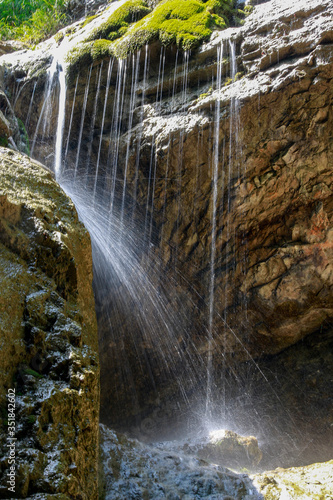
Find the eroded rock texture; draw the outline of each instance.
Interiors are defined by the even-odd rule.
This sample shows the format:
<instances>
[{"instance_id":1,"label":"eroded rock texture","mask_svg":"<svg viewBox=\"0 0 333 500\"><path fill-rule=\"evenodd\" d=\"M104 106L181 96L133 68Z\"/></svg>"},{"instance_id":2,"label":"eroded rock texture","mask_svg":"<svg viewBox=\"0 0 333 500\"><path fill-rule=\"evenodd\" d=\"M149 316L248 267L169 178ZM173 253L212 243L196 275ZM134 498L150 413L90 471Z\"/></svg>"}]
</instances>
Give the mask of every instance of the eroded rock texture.
<instances>
[{"instance_id":1,"label":"eroded rock texture","mask_svg":"<svg viewBox=\"0 0 333 500\"><path fill-rule=\"evenodd\" d=\"M305 467L286 469L280 469L250 476L233 472L218 465L213 465L197 457L188 455L185 451L174 450L171 443L163 445L157 443L153 446L144 445L135 440L129 439L102 426L101 430L104 470L104 488L106 495L106 499L121 499L127 496L139 498L179 498L233 500L280 500L284 498L318 500L331 497L333 490L332 478L333 462L320 463ZM148 461L150 468L144 466Z\"/></svg>"},{"instance_id":2,"label":"eroded rock texture","mask_svg":"<svg viewBox=\"0 0 333 500\"><path fill-rule=\"evenodd\" d=\"M269 398L275 398L283 414L294 411L293 401L297 401L296 429L306 413L307 398L291 380L311 379L305 350L301 361L298 354L307 347L331 345L332 293L332 57L333 39L332 6L330 0L298 0L290 4L277 0L258 5L242 27L214 34L209 43L187 55L172 47L162 48L156 43L121 62L96 56L92 65L71 76L67 93L64 146L64 177L78 180L86 193L95 192L107 210L115 205L130 228L135 221L135 256L158 290L166 290L167 316L181 309L182 327L174 330L172 341L162 332L159 352L147 338L145 326L132 319L133 306L130 300L121 311L113 311L117 292L112 287L98 301L102 365L102 421L122 426L135 423L153 411L154 418L141 425L149 434L159 421L176 413L182 388L190 398L195 385L204 387L207 362L211 363L215 396L230 397L227 407L245 407L238 391L258 397L268 394L267 421L280 414ZM56 85L50 114L38 122L48 88L45 69L50 60L46 51L38 62L21 63L18 56L2 73L3 86L18 86L15 111L24 121L32 101L29 134L34 143L34 155L52 167L57 114ZM176 377L184 372L181 357L172 380L163 371L161 362L192 352L199 377L189 379L183 388L177 387ZM330 395L322 406L320 392L310 400L312 408L328 436L331 414ZM276 380L284 379L285 367L297 366L297 374L283 385L287 401L280 397L280 384L266 386L273 355ZM324 351L319 351L314 365L323 360L322 371L326 395L332 394L328 360ZM167 412L162 404L166 395L171 401ZM221 86L216 85L221 68ZM250 418L256 420L257 407Z\"/></svg>"},{"instance_id":3,"label":"eroded rock texture","mask_svg":"<svg viewBox=\"0 0 333 500\"><path fill-rule=\"evenodd\" d=\"M92 288L92 266L89 234L78 220L74 206L54 180L50 172L24 155L1 147L0 168L0 276L1 286L0 309L0 380L1 429L0 498L39 498L92 499L97 498L98 421L99 413L99 365L97 347L97 331ZM7 397L9 389L15 389L15 447L15 473L16 477L15 494L8 491L9 455Z\"/></svg>"}]
</instances>

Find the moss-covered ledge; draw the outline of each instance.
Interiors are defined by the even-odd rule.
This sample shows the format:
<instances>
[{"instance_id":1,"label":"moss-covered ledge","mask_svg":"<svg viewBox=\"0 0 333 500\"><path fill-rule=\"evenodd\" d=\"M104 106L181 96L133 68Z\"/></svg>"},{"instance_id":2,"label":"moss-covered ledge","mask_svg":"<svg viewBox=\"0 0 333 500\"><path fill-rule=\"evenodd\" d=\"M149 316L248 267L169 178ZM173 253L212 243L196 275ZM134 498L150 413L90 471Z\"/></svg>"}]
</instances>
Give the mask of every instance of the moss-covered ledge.
<instances>
[{"instance_id":1,"label":"moss-covered ledge","mask_svg":"<svg viewBox=\"0 0 333 500\"><path fill-rule=\"evenodd\" d=\"M84 499L88 500L97 498L98 430L99 406L99 369L96 321L92 288L92 264L89 234L79 221L73 204L55 181L50 172L24 155L4 148L0 148L0 394L1 423L0 454L0 498L37 498L41 498ZM8 444L9 435L8 393L14 395L15 435L15 492L8 490L8 475L11 467Z\"/></svg>"},{"instance_id":2,"label":"moss-covered ledge","mask_svg":"<svg viewBox=\"0 0 333 500\"><path fill-rule=\"evenodd\" d=\"M245 16L245 12L238 9L236 0L161 0L152 11L144 0L129 0L113 12L106 21L93 31L80 43L69 52L67 58L69 79L81 69L95 62L111 56L122 59L146 45L157 41L163 46L176 45L179 50L191 50L208 40L214 31L227 28L231 24L240 24L240 18Z\"/></svg>"}]
</instances>

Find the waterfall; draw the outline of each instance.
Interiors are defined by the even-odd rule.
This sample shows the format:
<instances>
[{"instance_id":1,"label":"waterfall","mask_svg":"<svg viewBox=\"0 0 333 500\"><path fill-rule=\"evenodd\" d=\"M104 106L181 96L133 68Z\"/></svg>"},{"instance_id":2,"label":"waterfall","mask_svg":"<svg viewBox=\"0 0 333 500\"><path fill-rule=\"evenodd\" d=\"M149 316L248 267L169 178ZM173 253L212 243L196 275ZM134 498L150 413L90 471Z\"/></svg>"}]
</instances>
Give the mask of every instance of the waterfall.
<instances>
[{"instance_id":1,"label":"waterfall","mask_svg":"<svg viewBox=\"0 0 333 500\"><path fill-rule=\"evenodd\" d=\"M59 91L58 114L58 119L56 135L55 156L54 165L54 169L56 178L60 178L62 163L62 152L63 140L65 117L66 89L66 79L65 72L62 66L58 66L58 78L60 90Z\"/></svg>"},{"instance_id":2,"label":"waterfall","mask_svg":"<svg viewBox=\"0 0 333 500\"><path fill-rule=\"evenodd\" d=\"M35 81L34 84L32 93L29 105L27 116L25 122L25 127L28 128L30 122L31 114L32 107L34 99L36 87L37 85L37 81Z\"/></svg>"},{"instance_id":3,"label":"waterfall","mask_svg":"<svg viewBox=\"0 0 333 500\"><path fill-rule=\"evenodd\" d=\"M78 173L78 169L80 157L81 150L81 146L83 130L85 118L87 102L91 76L92 69L92 65L90 65L86 81L84 97L82 110L80 127L78 141L76 158L74 174L74 184Z\"/></svg>"},{"instance_id":4,"label":"waterfall","mask_svg":"<svg viewBox=\"0 0 333 500\"><path fill-rule=\"evenodd\" d=\"M100 136L98 151L95 171L94 184L93 193L93 197L94 203L97 193L97 187L99 170L101 153L104 126L105 120L107 103L108 101L110 84L114 60L113 58L110 58L108 67L106 87L104 101L102 118Z\"/></svg>"},{"instance_id":5,"label":"waterfall","mask_svg":"<svg viewBox=\"0 0 333 500\"><path fill-rule=\"evenodd\" d=\"M74 92L73 100L70 118L68 129L67 137L66 141L66 145L64 155L64 162L66 162L68 152L70 137L72 126L74 112L76 99L78 83L80 74L78 73L76 80Z\"/></svg>"},{"instance_id":6,"label":"waterfall","mask_svg":"<svg viewBox=\"0 0 333 500\"><path fill-rule=\"evenodd\" d=\"M39 116L35 132L33 139L30 153L33 158L34 152L39 131L42 124L43 124L43 135L45 130L47 123L50 123L51 119L50 115L51 111L51 107L50 103L52 94L52 88L54 77L58 69L57 61L55 57L53 56L51 65L47 72L47 82L45 90L43 103L40 115Z\"/></svg>"},{"instance_id":7,"label":"waterfall","mask_svg":"<svg viewBox=\"0 0 333 500\"><path fill-rule=\"evenodd\" d=\"M94 103L92 115L90 119L90 123L88 139L88 144L86 156L86 185L89 179L90 161L91 156L92 152L94 133L95 123L96 119L97 109L101 87L101 78L103 66L103 62L102 60L100 67L97 78ZM102 136L102 131L100 135Z\"/></svg>"},{"instance_id":8,"label":"waterfall","mask_svg":"<svg viewBox=\"0 0 333 500\"><path fill-rule=\"evenodd\" d=\"M215 267L216 247L216 224L217 212L218 190L219 167L220 149L219 139L220 135L219 131L220 127L220 99L222 79L223 45L222 41L220 45L217 49L217 67L216 88L218 92L215 104L215 122L214 129L213 152L213 165L212 192L211 245L210 268L209 299L208 332L208 348L207 373L206 415L208 419L211 418L212 376L212 360L213 338L214 308Z\"/></svg>"},{"instance_id":9,"label":"waterfall","mask_svg":"<svg viewBox=\"0 0 333 500\"><path fill-rule=\"evenodd\" d=\"M132 221L132 225L134 225L135 208L136 204L137 194L137 188L139 169L139 164L141 143L143 130L142 129L143 125L144 113L145 95L146 87L146 83L149 66L149 47L147 44L145 47L145 54L143 75L142 90L141 104L140 115L140 126L137 141L136 153L135 172L135 178L133 190L133 200Z\"/></svg>"},{"instance_id":10,"label":"waterfall","mask_svg":"<svg viewBox=\"0 0 333 500\"><path fill-rule=\"evenodd\" d=\"M234 80L237 72L235 42L224 40L217 45L216 64L209 85L213 79L215 102L210 109L211 119L201 110L194 116L188 113L194 86L189 69L192 65L190 52L174 51L174 62L166 48L161 48L155 63L156 75L152 80L153 62L148 45L122 61L112 57L97 64L91 64L72 79L72 89L66 89L66 69L61 56L53 57L43 107L36 130L44 125L47 103L57 88L58 108L54 164L56 177L75 203L80 217L91 234L94 263L94 283L97 309L100 317L100 339L103 376L103 398L110 392L121 418L132 404L134 415L145 411L144 395L152 407L152 393L158 402L159 387L172 386L180 414L188 412L197 423L200 419L209 426L216 416L214 386L218 387L215 360L218 355L221 371L225 371L223 338L217 346L220 325L241 343L234 331L227 324L227 313L221 318L220 309L227 310L228 281L220 286L219 270L226 259L235 239L230 222L233 171L238 163L239 123L239 104L237 99L231 100L228 118L222 103L224 88L224 72ZM207 219L209 251L205 257L207 277L197 291L181 267L188 264L184 251L186 232L184 228L189 219L199 232L201 214L195 205L200 204L201 182L210 183L210 195L204 215ZM195 178L193 182L193 218L185 212L187 189L186 171L188 158L184 152L186 148L188 119L195 119L197 134L193 153L195 157ZM220 421L224 422L229 414L224 409L226 402L225 380L220 385ZM167 123L165 135L161 138L162 127L157 120ZM202 320L196 300L207 314ZM190 291L187 296L181 291L185 282ZM226 242L221 257L222 237ZM229 65L224 58L225 52L229 55ZM170 392L168 404L173 404ZM112 387L104 387L112 380Z\"/></svg>"},{"instance_id":11,"label":"waterfall","mask_svg":"<svg viewBox=\"0 0 333 500\"><path fill-rule=\"evenodd\" d=\"M131 85L130 104L129 115L128 130L125 161L124 178L122 194L121 211L121 218L120 222L121 226L121 229L123 229L124 221L124 216L126 193L127 177L129 157L132 133L133 116L137 100L136 96L137 96L138 77L139 71L140 51L138 51L136 55L132 54L132 76Z\"/></svg>"},{"instance_id":12,"label":"waterfall","mask_svg":"<svg viewBox=\"0 0 333 500\"><path fill-rule=\"evenodd\" d=\"M117 79L113 109L112 122L109 141L108 164L110 181L111 185L109 206L110 218L112 215L115 201L116 187L118 171L118 157L120 136L123 116L124 100L126 82L127 72L127 65L125 60L119 60L118 63Z\"/></svg>"}]
</instances>

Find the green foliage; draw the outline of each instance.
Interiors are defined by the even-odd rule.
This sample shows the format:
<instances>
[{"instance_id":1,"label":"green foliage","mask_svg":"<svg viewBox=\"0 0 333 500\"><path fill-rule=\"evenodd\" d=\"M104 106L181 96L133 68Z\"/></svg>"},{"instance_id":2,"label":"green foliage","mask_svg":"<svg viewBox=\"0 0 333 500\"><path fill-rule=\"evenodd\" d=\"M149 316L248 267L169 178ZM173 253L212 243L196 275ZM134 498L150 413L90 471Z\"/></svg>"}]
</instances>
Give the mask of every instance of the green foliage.
<instances>
[{"instance_id":1,"label":"green foliage","mask_svg":"<svg viewBox=\"0 0 333 500\"><path fill-rule=\"evenodd\" d=\"M65 19L64 8L64 0L0 0L0 39L4 40L11 39L19 39L28 43L37 43L42 40L55 33L63 24Z\"/></svg>"}]
</instances>

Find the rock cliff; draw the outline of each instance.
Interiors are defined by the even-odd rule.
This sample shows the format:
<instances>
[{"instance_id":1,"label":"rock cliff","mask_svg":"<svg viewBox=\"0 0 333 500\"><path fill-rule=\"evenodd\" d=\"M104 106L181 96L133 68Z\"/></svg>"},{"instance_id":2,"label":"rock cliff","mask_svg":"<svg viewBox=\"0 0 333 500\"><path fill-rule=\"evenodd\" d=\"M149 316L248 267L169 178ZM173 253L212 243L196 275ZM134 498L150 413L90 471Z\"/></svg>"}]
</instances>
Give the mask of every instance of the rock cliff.
<instances>
[{"instance_id":1,"label":"rock cliff","mask_svg":"<svg viewBox=\"0 0 333 500\"><path fill-rule=\"evenodd\" d=\"M1 262L0 333L1 350L0 355L1 458L0 463L0 498L32 498L97 499L98 430L99 408L99 368L96 320L92 287L92 269L90 239L87 232L79 221L73 204L54 180L50 171L20 153L0 148L0 258ZM12 466L16 477L14 490L9 490L8 476ZM14 429L8 412L9 398L15 391L10 413L15 415ZM14 443L13 456L9 455L9 443Z\"/></svg>"},{"instance_id":2,"label":"rock cliff","mask_svg":"<svg viewBox=\"0 0 333 500\"><path fill-rule=\"evenodd\" d=\"M106 22L106 17L77 24L24 61L22 53L2 60L1 83L6 88L15 88L15 113L26 123L35 156L53 168L58 110L58 85L50 86L46 69L52 58L51 51L82 31L83 35L68 60L68 81L63 149L63 179L75 179L78 187L84 185L87 205L90 191L107 210L115 205L119 221L132 221L125 227L128 235L135 224L136 231L129 238L134 249L127 260L140 262L140 271L130 266L131 284L127 303L117 310L118 294L126 284L108 288L109 278L99 283L97 299L102 370L102 421L123 427L134 424L153 413L154 419L144 419L140 430L151 431L159 428L157 414L165 421L179 409L182 390L190 400L198 388L206 391L206 368L208 364L218 412L227 399L231 420L243 412L259 426L284 427L314 429L313 420L320 422L321 443L332 438L330 358L326 351L332 342L332 53L333 39L332 6L329 0L297 0L291 3L273 0L256 6L243 25L214 33L208 42L183 53L174 45L164 45L159 32L147 47L134 38L135 28L126 21L117 32L109 31L107 43L94 39L97 27ZM166 295L165 317L172 318L174 309L180 311L181 327L173 327L172 342L162 320L150 327L158 336L158 342L147 335L148 325L133 318L135 282L144 269L157 291ZM114 55L125 40L137 43L138 52L119 61ZM264 405L259 419L257 407L240 397L240 391ZM183 376L184 361L195 364L197 373ZM165 374L164 363L175 360L172 380ZM182 375L184 384L179 389L176 378ZM309 366L312 351L316 353L316 360ZM47 108L52 95L55 106ZM297 388L306 380L306 390ZM168 400L167 410L160 401ZM32 112L27 123L27 109Z\"/></svg>"}]
</instances>

